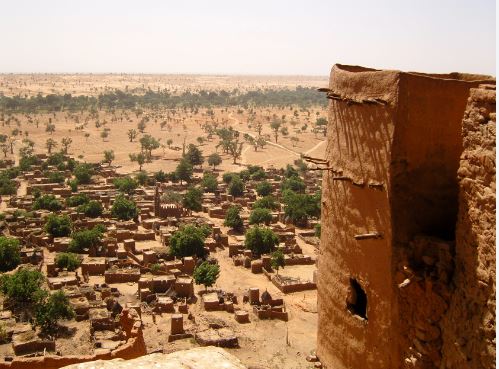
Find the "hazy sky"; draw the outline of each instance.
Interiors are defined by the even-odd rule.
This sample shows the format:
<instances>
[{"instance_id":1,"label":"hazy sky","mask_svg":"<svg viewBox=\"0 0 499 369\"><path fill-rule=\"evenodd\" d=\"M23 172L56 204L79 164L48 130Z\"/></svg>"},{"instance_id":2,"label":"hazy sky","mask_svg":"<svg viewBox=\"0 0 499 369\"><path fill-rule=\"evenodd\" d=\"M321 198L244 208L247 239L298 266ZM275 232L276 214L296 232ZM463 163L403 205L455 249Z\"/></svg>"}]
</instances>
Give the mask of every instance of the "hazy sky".
<instances>
[{"instance_id":1,"label":"hazy sky","mask_svg":"<svg viewBox=\"0 0 499 369\"><path fill-rule=\"evenodd\" d=\"M456 71L495 74L496 35L495 28L495 0L340 0L244 0L180 0L174 1L135 0L0 0L0 72L90 72L250 74L287 74L328 75L333 63L353 64L381 68L435 72Z\"/></svg>"}]
</instances>

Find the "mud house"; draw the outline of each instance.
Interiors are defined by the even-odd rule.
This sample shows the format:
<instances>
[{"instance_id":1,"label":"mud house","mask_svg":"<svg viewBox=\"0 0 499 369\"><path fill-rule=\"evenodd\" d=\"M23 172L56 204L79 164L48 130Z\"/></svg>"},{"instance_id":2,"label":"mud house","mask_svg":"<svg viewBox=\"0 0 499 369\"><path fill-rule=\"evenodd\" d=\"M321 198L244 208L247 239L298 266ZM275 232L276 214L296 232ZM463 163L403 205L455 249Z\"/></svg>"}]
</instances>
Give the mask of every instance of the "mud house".
<instances>
[{"instance_id":1,"label":"mud house","mask_svg":"<svg viewBox=\"0 0 499 369\"><path fill-rule=\"evenodd\" d=\"M495 133L495 86L495 80L487 76L461 74L437 75L384 71L352 66L334 65L326 97L330 98L327 158L319 164L323 168L322 225L318 279L318 308L319 312L318 355L325 368L491 368L494 356L495 316L489 302L495 300L495 233L479 229L482 219L495 230L495 217L491 199L495 199L495 162L493 156ZM483 319L466 323L466 306L472 306ZM476 148L484 143L487 147L478 154ZM486 204L477 204L481 198ZM478 168L481 162L488 164Z\"/></svg>"}]
</instances>

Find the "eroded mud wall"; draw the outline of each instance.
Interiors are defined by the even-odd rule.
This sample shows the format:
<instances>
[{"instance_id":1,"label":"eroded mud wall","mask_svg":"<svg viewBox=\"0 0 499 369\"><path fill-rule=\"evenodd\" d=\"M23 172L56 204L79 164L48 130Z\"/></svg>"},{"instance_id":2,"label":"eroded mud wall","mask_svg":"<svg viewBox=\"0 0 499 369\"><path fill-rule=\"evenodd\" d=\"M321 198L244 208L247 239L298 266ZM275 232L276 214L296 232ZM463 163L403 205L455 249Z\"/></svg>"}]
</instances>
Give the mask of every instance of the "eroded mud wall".
<instances>
[{"instance_id":1,"label":"eroded mud wall","mask_svg":"<svg viewBox=\"0 0 499 369\"><path fill-rule=\"evenodd\" d=\"M392 107L395 100L398 86L398 73L363 70L362 74L335 67L332 71L330 84L331 93L341 93L340 98L331 100L329 111L328 142L326 158L335 171L324 172L322 214L322 227L318 279L318 309L319 313L318 354L326 368L387 368L392 360L390 323L392 319L391 232L388 192L390 153L395 111ZM351 279L355 280L366 294L367 304L364 318L348 307L352 292ZM354 237L383 231L383 238L370 238L359 240ZM379 98L387 103L363 103L362 100Z\"/></svg>"},{"instance_id":2,"label":"eroded mud wall","mask_svg":"<svg viewBox=\"0 0 499 369\"><path fill-rule=\"evenodd\" d=\"M458 204L458 186L457 173L462 147L461 125L470 89L479 85L479 81L468 81L466 75L461 75L461 80L405 73L401 75L395 133L392 146L391 181L391 214L393 226L393 266L396 276L395 282L399 317L391 323L397 331L398 352L401 356L399 367L416 368L439 368L442 360L442 338L440 326L447 310L452 290L451 280L454 266L453 257L455 253L455 233Z\"/></svg>"},{"instance_id":3,"label":"eroded mud wall","mask_svg":"<svg viewBox=\"0 0 499 369\"><path fill-rule=\"evenodd\" d=\"M482 369L495 367L495 308L496 252L495 248L496 174L495 164L496 114L496 92L494 86L482 86L482 88L472 89L466 112L463 119L462 130L464 151L461 158L458 174L459 184L459 207L456 240L455 271L453 283L455 290L451 299L449 311L442 325L443 335L443 368L465 368Z\"/></svg>"},{"instance_id":4,"label":"eroded mud wall","mask_svg":"<svg viewBox=\"0 0 499 369\"><path fill-rule=\"evenodd\" d=\"M454 270L455 234L458 204L458 183L456 175L462 150L461 122L470 88L476 87L488 78L461 74L429 75L335 65L332 70L328 95L330 99L327 151L326 155L328 170L324 172L323 186L321 254L319 259L318 288L319 326L317 352L325 368L439 368L444 361L442 327L453 291L452 279Z\"/></svg>"}]
</instances>

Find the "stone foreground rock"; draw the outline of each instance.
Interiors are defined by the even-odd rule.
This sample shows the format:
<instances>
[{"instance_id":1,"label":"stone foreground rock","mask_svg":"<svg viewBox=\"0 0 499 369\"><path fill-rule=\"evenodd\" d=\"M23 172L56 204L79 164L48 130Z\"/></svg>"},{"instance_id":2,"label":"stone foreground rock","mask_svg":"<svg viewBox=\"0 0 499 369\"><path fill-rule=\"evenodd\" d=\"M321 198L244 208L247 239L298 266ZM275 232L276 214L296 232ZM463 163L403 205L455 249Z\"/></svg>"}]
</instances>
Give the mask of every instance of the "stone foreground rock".
<instances>
[{"instance_id":1,"label":"stone foreground rock","mask_svg":"<svg viewBox=\"0 0 499 369\"><path fill-rule=\"evenodd\" d=\"M62 368L67 369L104 369L108 368L119 369L143 369L147 368L164 369L247 369L237 358L223 349L217 347L209 346L186 350L179 351L169 354L156 353L130 360L117 359L111 360L101 360L70 365Z\"/></svg>"}]
</instances>

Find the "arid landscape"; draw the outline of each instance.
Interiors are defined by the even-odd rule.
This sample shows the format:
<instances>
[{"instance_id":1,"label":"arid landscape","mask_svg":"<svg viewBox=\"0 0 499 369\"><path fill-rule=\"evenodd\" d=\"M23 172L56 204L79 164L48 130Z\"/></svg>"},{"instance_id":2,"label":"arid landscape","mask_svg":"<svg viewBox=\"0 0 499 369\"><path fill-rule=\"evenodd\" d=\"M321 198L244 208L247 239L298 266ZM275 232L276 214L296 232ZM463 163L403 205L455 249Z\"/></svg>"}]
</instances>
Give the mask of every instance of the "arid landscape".
<instances>
[{"instance_id":1,"label":"arid landscape","mask_svg":"<svg viewBox=\"0 0 499 369\"><path fill-rule=\"evenodd\" d=\"M327 98L316 89L328 86L326 77L260 77L112 75L4 75L0 77L2 111L0 133L3 145L4 180L2 190L3 228L8 240L19 239L22 264L14 270L24 269L30 264L46 278L39 288L64 292L69 308L77 315L60 316L50 331L37 322L36 303L26 312L4 300L4 344L0 346L1 354L8 358L35 357L52 349L66 365L93 352L96 358L111 354L119 357L156 352L172 352L206 344L207 335L216 346L226 347L247 366L266 368L301 368L313 365L305 360L314 351L317 319L315 280L319 215L320 171L308 171L316 165L305 163L304 157L324 158ZM205 224L211 231L204 243L209 255L182 252L175 256L170 247L170 239L185 224ZM212 294L192 279L195 267L205 259L219 266L219 276L207 288L221 296L230 295L231 304L213 308L203 298ZM139 313L142 343L129 343L136 338L123 334L124 327L96 323L104 312L114 319L117 307ZM250 228L268 229L274 238L263 260L258 252L245 251L245 234ZM137 212L131 215L118 215L113 209L115 198L130 200ZM94 243L74 247L82 232L92 232L96 224L104 225ZM181 96L175 107L146 96L153 90L166 96ZM54 235L49 218L55 216L57 225L66 218L72 230ZM223 96L226 104L204 102L185 94L212 95ZM182 333L174 335L172 317L174 313L185 313ZM262 298L269 293L273 302L252 301L251 290L257 289ZM277 277L283 283L298 283L290 291L272 281ZM186 292L177 290L182 277L190 282ZM130 107L123 107L125 99L141 100ZM137 271L137 278L127 278L127 271ZM87 204L96 205L96 214L85 208ZM69 267L60 258L76 259ZM286 191L298 199L285 201ZM35 336L23 330L32 324ZM279 273L271 264L277 256ZM233 209L240 224L229 217ZM219 333L228 337L215 339ZM112 94L109 104L103 103Z\"/></svg>"},{"instance_id":2,"label":"arid landscape","mask_svg":"<svg viewBox=\"0 0 499 369\"><path fill-rule=\"evenodd\" d=\"M3 1L0 14L1 53L0 62L0 369L493 369L497 368L496 305L496 2L492 0L268 1L48 0Z\"/></svg>"}]
</instances>

